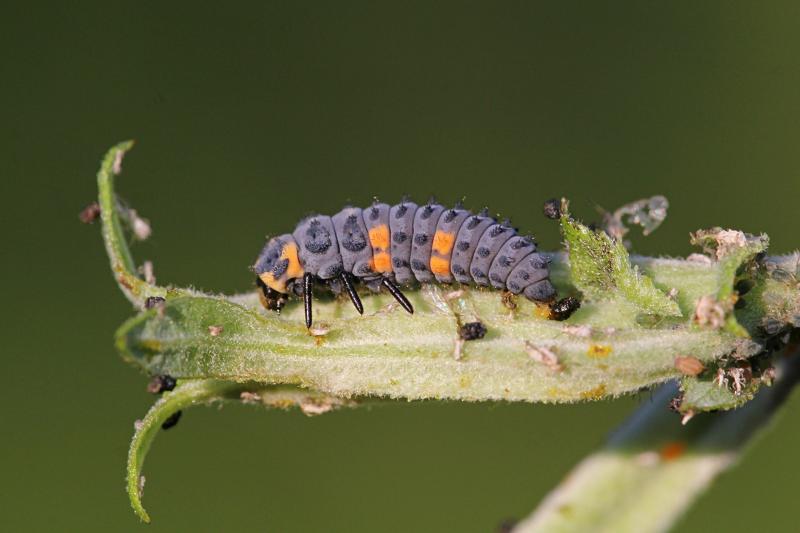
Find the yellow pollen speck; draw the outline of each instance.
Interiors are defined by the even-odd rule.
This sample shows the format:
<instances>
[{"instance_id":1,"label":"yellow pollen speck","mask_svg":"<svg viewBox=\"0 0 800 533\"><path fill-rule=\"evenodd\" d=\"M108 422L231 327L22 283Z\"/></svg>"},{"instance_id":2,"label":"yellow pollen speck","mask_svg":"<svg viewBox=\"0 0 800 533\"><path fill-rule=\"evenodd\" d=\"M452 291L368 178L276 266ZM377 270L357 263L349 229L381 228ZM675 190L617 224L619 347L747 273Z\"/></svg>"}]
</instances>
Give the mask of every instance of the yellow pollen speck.
<instances>
[{"instance_id":1,"label":"yellow pollen speck","mask_svg":"<svg viewBox=\"0 0 800 533\"><path fill-rule=\"evenodd\" d=\"M606 392L606 388L605 384L601 384L594 388L580 393L581 399L594 400L599 400L604 396Z\"/></svg>"},{"instance_id":2,"label":"yellow pollen speck","mask_svg":"<svg viewBox=\"0 0 800 533\"><path fill-rule=\"evenodd\" d=\"M587 351L587 355L592 358L604 358L608 356L612 351L611 346L605 345L591 344Z\"/></svg>"}]
</instances>

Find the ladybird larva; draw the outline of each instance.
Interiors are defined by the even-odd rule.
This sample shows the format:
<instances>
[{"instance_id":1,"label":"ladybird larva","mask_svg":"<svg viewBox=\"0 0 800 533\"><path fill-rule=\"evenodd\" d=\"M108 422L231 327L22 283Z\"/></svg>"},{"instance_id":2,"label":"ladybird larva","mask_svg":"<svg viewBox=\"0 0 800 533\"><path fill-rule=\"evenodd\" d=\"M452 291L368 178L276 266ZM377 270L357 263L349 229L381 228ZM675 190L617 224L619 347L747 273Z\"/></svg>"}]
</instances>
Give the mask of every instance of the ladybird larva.
<instances>
[{"instance_id":1,"label":"ladybird larva","mask_svg":"<svg viewBox=\"0 0 800 533\"><path fill-rule=\"evenodd\" d=\"M540 303L553 303L556 292L549 278L549 257L538 252L533 238L519 233L507 222L498 222L485 211L474 214L459 205L449 209L432 200L423 206L404 200L393 206L377 202L366 208L346 207L333 216L314 215L301 220L292 232L269 239L254 264L262 304L269 309L280 311L290 293L304 298L306 326L311 327L314 283L325 283L335 292L346 291L358 312L363 314L363 306L354 285L359 280L373 291L388 290L407 312L413 313L413 307L398 287L418 283L464 283L506 290Z\"/></svg>"}]
</instances>

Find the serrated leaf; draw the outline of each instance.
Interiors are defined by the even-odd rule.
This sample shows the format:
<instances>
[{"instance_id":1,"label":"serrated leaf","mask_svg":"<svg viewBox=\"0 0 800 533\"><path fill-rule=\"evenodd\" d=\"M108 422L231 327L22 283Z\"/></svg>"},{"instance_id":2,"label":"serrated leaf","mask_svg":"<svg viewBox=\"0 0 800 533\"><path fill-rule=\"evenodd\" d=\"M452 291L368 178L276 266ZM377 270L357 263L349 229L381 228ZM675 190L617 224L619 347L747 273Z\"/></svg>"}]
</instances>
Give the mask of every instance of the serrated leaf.
<instances>
[{"instance_id":1,"label":"serrated leaf","mask_svg":"<svg viewBox=\"0 0 800 533\"><path fill-rule=\"evenodd\" d=\"M681 389L683 393L683 397L679 411L683 413L694 412L699 412L734 409L743 405L752 399L759 388L760 380L752 380L741 388L740 392L735 392L725 383L721 384L710 377L697 378L693 377L686 377L681 380Z\"/></svg>"},{"instance_id":2,"label":"serrated leaf","mask_svg":"<svg viewBox=\"0 0 800 533\"><path fill-rule=\"evenodd\" d=\"M560 225L568 247L572 281L578 289L591 298L603 300L619 296L636 307L640 312L669 317L680 317L682 314L678 304L655 286L650 278L639 271L637 267L632 265L627 251L621 242L613 240L604 232L594 231L567 216L563 214Z\"/></svg>"},{"instance_id":3,"label":"serrated leaf","mask_svg":"<svg viewBox=\"0 0 800 533\"><path fill-rule=\"evenodd\" d=\"M611 397L680 376L674 365L674 358L688 349L704 362L710 362L734 350L735 337L719 332L669 324L664 327L617 329L627 318L613 322L619 304L613 301L588 303L569 323L570 327L587 330L589 335L565 333L565 324L535 316L535 305L521 301L512 316L492 291L467 291L458 297L479 315L489 332L484 339L462 345L460 359L456 358L458 316L436 306L441 294L422 291L411 295L416 310L414 316L390 307L366 310L360 319L342 318L349 310L347 301L318 302L314 311L325 334L310 335L299 318L303 306L292 303L282 317L213 297L177 297L128 321L118 332L118 347L125 357L152 374L168 374L175 377L294 384L341 396L384 396L409 399L442 398L478 401L493 400L567 402ZM530 358L527 345L553 346L564 372L556 372ZM389 305L389 296L370 298L369 304ZM212 326L222 331L211 335Z\"/></svg>"}]
</instances>

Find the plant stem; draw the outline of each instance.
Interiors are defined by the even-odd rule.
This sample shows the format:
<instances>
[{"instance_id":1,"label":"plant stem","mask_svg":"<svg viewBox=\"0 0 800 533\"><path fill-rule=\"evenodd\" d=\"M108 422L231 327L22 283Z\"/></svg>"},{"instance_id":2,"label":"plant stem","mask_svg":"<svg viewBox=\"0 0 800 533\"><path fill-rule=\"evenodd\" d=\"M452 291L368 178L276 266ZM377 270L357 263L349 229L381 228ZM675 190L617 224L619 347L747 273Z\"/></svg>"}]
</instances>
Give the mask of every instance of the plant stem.
<instances>
[{"instance_id":1,"label":"plant stem","mask_svg":"<svg viewBox=\"0 0 800 533\"><path fill-rule=\"evenodd\" d=\"M345 401L310 391L302 391L292 387L279 387L250 383L235 383L217 380L182 380L173 391L167 392L153 405L143 419L136 422L136 430L130 446L127 465L127 490L132 507L142 521L149 523L150 519L141 502L144 485L144 478L141 473L146 456L155 437L169 418L182 410L192 406L230 401L261 404L265 406L286 409L290 407L299 407L306 415L315 415L325 413L337 408L355 405L355 401Z\"/></svg>"},{"instance_id":2,"label":"plant stem","mask_svg":"<svg viewBox=\"0 0 800 533\"><path fill-rule=\"evenodd\" d=\"M761 258L768 239L720 229L696 233L694 239L712 252L700 260L630 257L622 244L573 220L565 211L560 223L571 255L552 253L551 278L561 295L583 295L581 309L565 322L550 320L549 308L491 290L428 285L408 294L417 312L410 317L386 294L364 298L364 317L355 316L347 301L327 297L315 302L315 330L305 329L302 306L291 302L280 316L260 308L255 295L219 296L153 285L140 278L127 241L113 184L130 141L111 147L97 175L105 245L116 281L127 298L139 308L149 307L117 331L117 346L125 359L151 374L167 374L181 379L177 388L160 398L137 427L128 458L128 492L135 511L145 522L150 520L141 503L142 462L159 428L176 412L191 405L227 400L259 401L272 407L298 406L311 415L369 398L439 399L568 402L612 397L681 377L684 414L746 406L724 414L702 415L686 429L664 406L679 391L669 384L625 425L602 451L588 458L516 531L658 531L666 529L719 472L730 466L786 397L800 375L797 357L781 363L776 384L748 403L763 382L769 382L772 351L788 342L790 330L800 327L800 255ZM465 342L458 337L461 323L481 321L488 331L484 338ZM694 361L689 374L677 362L679 357Z\"/></svg>"},{"instance_id":3,"label":"plant stem","mask_svg":"<svg viewBox=\"0 0 800 533\"><path fill-rule=\"evenodd\" d=\"M778 377L772 387L764 389L751 401L741 408L724 413L699 414L688 426L682 426L677 417L666 409L665 404L677 391L673 384L665 385L648 404L640 408L616 431L603 449L584 459L540 505L532 515L513 528L513 533L564 533L589 531L614 533L637 532L641 533L666 531L719 474L733 466L764 428L774 422L775 416L800 378L800 357L796 355L784 359L778 368Z\"/></svg>"}]
</instances>

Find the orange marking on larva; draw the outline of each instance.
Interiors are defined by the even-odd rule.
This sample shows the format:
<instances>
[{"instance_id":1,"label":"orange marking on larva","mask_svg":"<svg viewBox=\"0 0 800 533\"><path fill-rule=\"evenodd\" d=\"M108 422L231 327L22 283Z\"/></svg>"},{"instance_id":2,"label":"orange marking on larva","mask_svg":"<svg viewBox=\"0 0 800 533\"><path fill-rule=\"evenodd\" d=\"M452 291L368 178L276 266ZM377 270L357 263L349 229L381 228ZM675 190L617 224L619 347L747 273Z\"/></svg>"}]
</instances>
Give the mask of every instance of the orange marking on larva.
<instances>
[{"instance_id":1,"label":"orange marking on larva","mask_svg":"<svg viewBox=\"0 0 800 533\"><path fill-rule=\"evenodd\" d=\"M276 278L271 271L264 272L259 276L266 286L274 290L282 293L286 293L286 285L288 280L302 277L304 273L304 269L299 260L296 244L292 242L284 245L281 251L280 260L288 260L287 269L282 275Z\"/></svg>"},{"instance_id":2,"label":"orange marking on larva","mask_svg":"<svg viewBox=\"0 0 800 533\"><path fill-rule=\"evenodd\" d=\"M276 291L284 293L286 292L286 280L282 278L276 279L271 272L265 272L259 275L259 276L266 286Z\"/></svg>"},{"instance_id":3,"label":"orange marking on larva","mask_svg":"<svg viewBox=\"0 0 800 533\"><path fill-rule=\"evenodd\" d=\"M442 231L436 231L433 241L432 251L443 256L448 256L451 252L456 234Z\"/></svg>"},{"instance_id":4,"label":"orange marking on larva","mask_svg":"<svg viewBox=\"0 0 800 533\"><path fill-rule=\"evenodd\" d=\"M385 251L389 249L389 227L385 224L381 224L381 225L374 227L369 230L369 237L371 245L374 250L381 250Z\"/></svg>"},{"instance_id":5,"label":"orange marking on larva","mask_svg":"<svg viewBox=\"0 0 800 533\"><path fill-rule=\"evenodd\" d=\"M289 260L289 264L285 276L288 279L292 279L302 277L304 273L304 269L299 260L296 244L292 242L287 244L284 246L280 258Z\"/></svg>"},{"instance_id":6,"label":"orange marking on larva","mask_svg":"<svg viewBox=\"0 0 800 533\"><path fill-rule=\"evenodd\" d=\"M381 251L374 254L373 258L370 262L370 265L373 271L380 273L391 272L391 261L390 254L384 251Z\"/></svg>"},{"instance_id":7,"label":"orange marking on larva","mask_svg":"<svg viewBox=\"0 0 800 533\"><path fill-rule=\"evenodd\" d=\"M450 275L450 262L448 259L444 258L434 255L432 255L430 261L430 268L432 273L439 275Z\"/></svg>"},{"instance_id":8,"label":"orange marking on larva","mask_svg":"<svg viewBox=\"0 0 800 533\"><path fill-rule=\"evenodd\" d=\"M686 449L686 443L679 441L675 441L666 444L660 449L659 454L662 460L667 461L673 460L678 458L682 456Z\"/></svg>"}]
</instances>

